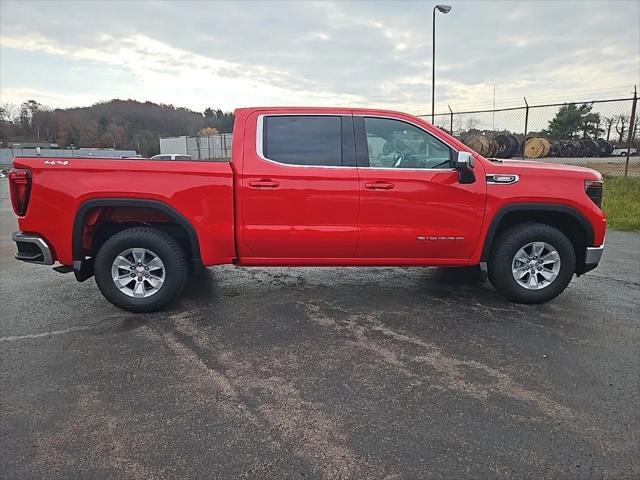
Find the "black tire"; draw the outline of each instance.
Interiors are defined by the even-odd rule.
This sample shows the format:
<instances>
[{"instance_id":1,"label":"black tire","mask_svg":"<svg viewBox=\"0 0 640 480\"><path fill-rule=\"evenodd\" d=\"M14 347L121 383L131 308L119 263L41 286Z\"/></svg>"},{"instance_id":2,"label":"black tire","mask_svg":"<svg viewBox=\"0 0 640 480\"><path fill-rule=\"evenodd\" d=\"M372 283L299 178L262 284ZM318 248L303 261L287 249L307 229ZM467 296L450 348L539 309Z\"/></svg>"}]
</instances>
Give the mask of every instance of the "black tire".
<instances>
[{"instance_id":1,"label":"black tire","mask_svg":"<svg viewBox=\"0 0 640 480\"><path fill-rule=\"evenodd\" d=\"M135 227L118 232L107 240L101 247L96 257L94 268L96 284L105 298L115 306L124 310L139 313L156 311L162 308L175 299L183 290L187 279L188 265L184 250L176 240L165 232L149 227ZM164 265L164 282L154 294L148 297L138 298L131 297L121 291L115 284L111 274L112 264L118 255L129 248L145 248L158 256Z\"/></svg>"},{"instance_id":2,"label":"black tire","mask_svg":"<svg viewBox=\"0 0 640 480\"><path fill-rule=\"evenodd\" d=\"M514 226L503 232L496 241L492 250L488 265L489 280L496 289L513 302L530 304L541 303L551 300L561 294L570 282L575 271L575 253L572 243L561 231L549 225L537 223L522 223ZM560 257L560 269L555 279L545 287L538 290L530 290L520 285L516 280L512 271L512 262L519 249L532 242L545 242L552 246L558 253Z\"/></svg>"}]
</instances>

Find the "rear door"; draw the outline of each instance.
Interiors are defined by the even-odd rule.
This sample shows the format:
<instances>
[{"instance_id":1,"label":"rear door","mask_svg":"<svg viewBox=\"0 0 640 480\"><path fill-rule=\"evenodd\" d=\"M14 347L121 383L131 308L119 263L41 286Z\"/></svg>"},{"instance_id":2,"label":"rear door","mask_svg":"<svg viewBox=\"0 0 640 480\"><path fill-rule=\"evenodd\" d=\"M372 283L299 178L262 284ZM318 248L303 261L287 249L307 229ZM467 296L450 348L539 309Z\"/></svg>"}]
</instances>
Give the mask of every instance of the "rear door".
<instances>
[{"instance_id":1,"label":"rear door","mask_svg":"<svg viewBox=\"0 0 640 480\"><path fill-rule=\"evenodd\" d=\"M402 263L401 259L423 259L425 263L442 264L464 263L470 256L478 239L483 220L485 200L485 180L481 165L476 165L476 182L469 184L460 184L457 171L453 167L453 156L457 153L442 141L408 119L370 116L354 116L360 189L359 240L357 257L377 259L382 263Z\"/></svg>"},{"instance_id":2,"label":"rear door","mask_svg":"<svg viewBox=\"0 0 640 480\"><path fill-rule=\"evenodd\" d=\"M357 245L358 186L352 116L348 114L285 114L256 112L247 121L241 182L242 208L242 244L241 259L253 258L254 263L259 260L288 259L292 263L327 263L333 258L353 257ZM323 259L323 262L315 262L310 259Z\"/></svg>"}]
</instances>

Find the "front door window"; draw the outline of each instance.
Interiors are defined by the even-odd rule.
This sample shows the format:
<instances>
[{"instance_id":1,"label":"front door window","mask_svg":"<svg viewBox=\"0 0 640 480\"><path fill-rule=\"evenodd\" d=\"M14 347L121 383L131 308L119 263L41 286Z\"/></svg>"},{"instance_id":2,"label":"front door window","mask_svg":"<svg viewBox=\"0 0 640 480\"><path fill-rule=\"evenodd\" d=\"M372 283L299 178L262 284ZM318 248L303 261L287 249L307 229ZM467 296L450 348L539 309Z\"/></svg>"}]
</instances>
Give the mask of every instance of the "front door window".
<instances>
[{"instance_id":1,"label":"front door window","mask_svg":"<svg viewBox=\"0 0 640 480\"><path fill-rule=\"evenodd\" d=\"M419 169L452 168L452 156L451 149L445 144L434 136L415 126L403 121L392 119L372 117L365 117L364 122L366 134L369 163L368 167L377 168L404 168Z\"/></svg>"}]
</instances>

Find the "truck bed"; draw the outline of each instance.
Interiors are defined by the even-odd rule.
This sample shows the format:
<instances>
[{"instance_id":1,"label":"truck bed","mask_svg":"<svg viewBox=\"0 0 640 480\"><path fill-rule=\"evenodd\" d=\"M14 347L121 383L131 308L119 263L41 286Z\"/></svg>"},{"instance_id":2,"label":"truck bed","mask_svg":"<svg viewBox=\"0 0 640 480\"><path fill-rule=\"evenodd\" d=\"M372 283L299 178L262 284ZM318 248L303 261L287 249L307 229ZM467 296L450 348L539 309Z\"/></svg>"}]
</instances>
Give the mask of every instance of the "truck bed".
<instances>
[{"instance_id":1,"label":"truck bed","mask_svg":"<svg viewBox=\"0 0 640 480\"><path fill-rule=\"evenodd\" d=\"M181 161L164 161L141 159L68 158L19 157L14 160L14 168L30 168L33 179L27 214L19 219L20 229L26 233L38 231L50 245L57 246L53 256L61 263L69 265L73 263L72 242L72 233L77 212L90 200L125 198L132 199L139 198L163 203L187 219L197 234L201 260L206 265L229 263L235 255L233 235L233 174L231 165L225 162Z\"/></svg>"}]
</instances>

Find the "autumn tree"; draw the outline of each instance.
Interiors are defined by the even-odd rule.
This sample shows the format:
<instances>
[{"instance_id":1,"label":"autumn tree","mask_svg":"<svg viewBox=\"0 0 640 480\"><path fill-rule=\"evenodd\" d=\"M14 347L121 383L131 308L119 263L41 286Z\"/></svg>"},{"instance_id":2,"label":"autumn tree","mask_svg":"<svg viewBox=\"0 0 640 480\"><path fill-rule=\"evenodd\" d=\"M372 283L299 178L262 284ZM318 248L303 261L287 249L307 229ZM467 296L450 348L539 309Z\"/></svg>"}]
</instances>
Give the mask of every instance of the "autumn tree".
<instances>
[{"instance_id":1,"label":"autumn tree","mask_svg":"<svg viewBox=\"0 0 640 480\"><path fill-rule=\"evenodd\" d=\"M634 143L636 139L636 136L638 132L638 128L640 127L640 117L636 116L633 125L630 126L630 131L628 137L629 138L631 139L631 143Z\"/></svg>"},{"instance_id":2,"label":"autumn tree","mask_svg":"<svg viewBox=\"0 0 640 480\"><path fill-rule=\"evenodd\" d=\"M224 112L220 109L214 109L210 107L203 112L204 118L204 123L205 127L209 127L217 129L221 133L231 133L233 128L234 118L234 114L231 112Z\"/></svg>"},{"instance_id":3,"label":"autumn tree","mask_svg":"<svg viewBox=\"0 0 640 480\"><path fill-rule=\"evenodd\" d=\"M216 128L212 127L206 127L201 129L198 133L199 136L206 136L219 134L219 132Z\"/></svg>"},{"instance_id":4,"label":"autumn tree","mask_svg":"<svg viewBox=\"0 0 640 480\"><path fill-rule=\"evenodd\" d=\"M15 122L17 109L15 105L10 103L3 103L0 107L0 143L4 143L10 140L15 140L18 135L18 128Z\"/></svg>"},{"instance_id":5,"label":"autumn tree","mask_svg":"<svg viewBox=\"0 0 640 480\"><path fill-rule=\"evenodd\" d=\"M12 122L15 117L16 107L13 103L4 102L0 107L0 121L5 122Z\"/></svg>"},{"instance_id":6,"label":"autumn tree","mask_svg":"<svg viewBox=\"0 0 640 480\"><path fill-rule=\"evenodd\" d=\"M466 119L465 125L466 123L466 130L468 131L474 129L478 126L479 122L479 118L472 116L471 116Z\"/></svg>"},{"instance_id":7,"label":"autumn tree","mask_svg":"<svg viewBox=\"0 0 640 480\"><path fill-rule=\"evenodd\" d=\"M622 114L617 117L618 119L615 128L619 136L618 144L620 147L623 143L625 133L630 120L629 116Z\"/></svg>"},{"instance_id":8,"label":"autumn tree","mask_svg":"<svg viewBox=\"0 0 640 480\"><path fill-rule=\"evenodd\" d=\"M604 118L604 123L606 130L607 135L606 136L607 143L610 139L610 135L612 127L617 123L617 117L615 116L610 116L612 117L608 117Z\"/></svg>"}]
</instances>

